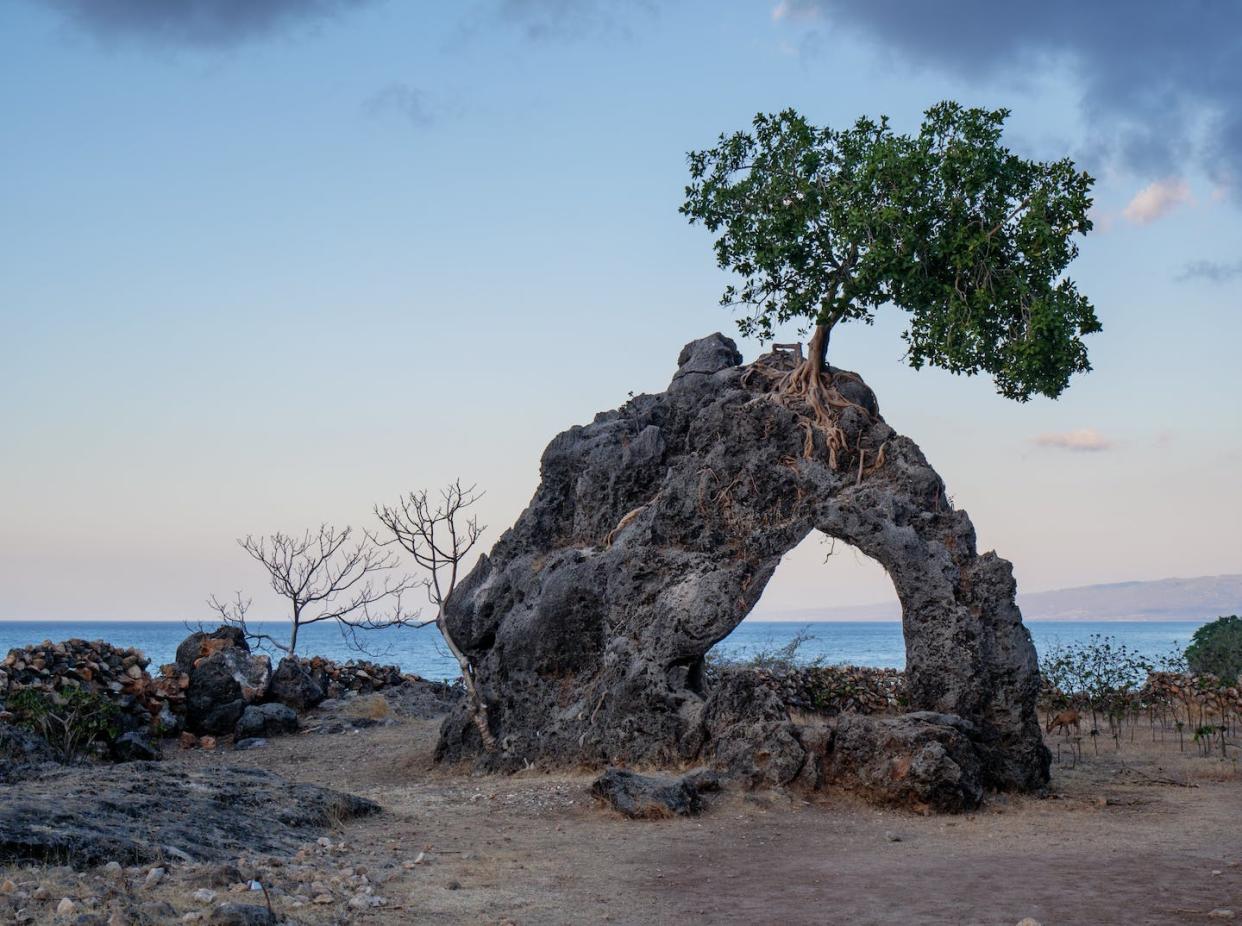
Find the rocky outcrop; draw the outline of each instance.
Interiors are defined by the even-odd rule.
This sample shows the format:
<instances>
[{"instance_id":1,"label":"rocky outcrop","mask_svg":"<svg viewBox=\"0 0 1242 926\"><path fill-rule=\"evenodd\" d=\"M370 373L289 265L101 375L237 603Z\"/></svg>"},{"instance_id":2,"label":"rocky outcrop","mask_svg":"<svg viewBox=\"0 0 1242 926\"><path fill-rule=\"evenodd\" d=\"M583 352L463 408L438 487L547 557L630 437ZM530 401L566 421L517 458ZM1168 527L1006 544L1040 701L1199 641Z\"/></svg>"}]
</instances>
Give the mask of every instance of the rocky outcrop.
<instances>
[{"instance_id":1,"label":"rocky outcrop","mask_svg":"<svg viewBox=\"0 0 1242 926\"><path fill-rule=\"evenodd\" d=\"M113 862L132 864L166 858L196 861L228 861L242 854L290 854L331 826L348 819L378 812L378 804L355 796L312 785L291 783L261 770L224 767L189 769L162 762L107 766L51 768L16 785L0 785L0 864L17 861L53 861L82 867Z\"/></svg>"},{"instance_id":2,"label":"rocky outcrop","mask_svg":"<svg viewBox=\"0 0 1242 926\"><path fill-rule=\"evenodd\" d=\"M539 489L516 523L460 584L447 609L448 628L473 664L499 749L485 751L462 706L444 724L437 755L444 760L472 759L486 769L516 769L528 761L547 764L672 763L704 758L737 767L758 781L788 783L798 779L817 750L832 748L835 737L823 730L806 743L778 698L712 692L703 656L753 608L781 558L814 529L853 545L887 569L902 605L907 658L905 697L912 709L950 716L969 724L970 736L955 726L919 721L960 772L959 792L969 796L979 787L1034 789L1047 781L1048 759L1034 711L1039 684L1035 653L1016 604L1011 564L991 553L978 554L971 519L948 500L943 483L913 441L895 432L881 417L874 395L856 375L835 371L838 390L852 403L839 413L844 449L833 467L823 433L810 426L805 412L773 399L774 373L792 367L792 357L775 353L745 367L731 339L716 334L686 346L667 392L640 396L554 438L543 455ZM868 769L872 761L860 741L870 737L876 751L903 748L915 727L872 724L848 728L849 754ZM956 775L923 743L916 767ZM846 780L845 758L825 763L832 779ZM832 605L832 589L826 586L821 603Z\"/></svg>"},{"instance_id":3,"label":"rocky outcrop","mask_svg":"<svg viewBox=\"0 0 1242 926\"><path fill-rule=\"evenodd\" d=\"M320 704L327 697L324 689L315 679L308 668L303 665L296 657L286 657L281 659L272 677L269 692L272 699L298 711L303 712Z\"/></svg>"},{"instance_id":4,"label":"rocky outcrop","mask_svg":"<svg viewBox=\"0 0 1242 926\"><path fill-rule=\"evenodd\" d=\"M632 819L658 819L676 816L691 816L699 813L703 805L701 794L720 790L719 779L708 770L696 770L675 778L641 774L621 769L609 768L591 786L591 794L598 802Z\"/></svg>"},{"instance_id":5,"label":"rocky outcrop","mask_svg":"<svg viewBox=\"0 0 1242 926\"><path fill-rule=\"evenodd\" d=\"M186 691L186 723L191 730L199 733L220 734L232 731L248 705L261 702L267 694L272 674L268 656L252 654L244 635L238 628L224 626L210 634L194 633L182 643L177 649L177 667L188 672L188 685Z\"/></svg>"}]
</instances>

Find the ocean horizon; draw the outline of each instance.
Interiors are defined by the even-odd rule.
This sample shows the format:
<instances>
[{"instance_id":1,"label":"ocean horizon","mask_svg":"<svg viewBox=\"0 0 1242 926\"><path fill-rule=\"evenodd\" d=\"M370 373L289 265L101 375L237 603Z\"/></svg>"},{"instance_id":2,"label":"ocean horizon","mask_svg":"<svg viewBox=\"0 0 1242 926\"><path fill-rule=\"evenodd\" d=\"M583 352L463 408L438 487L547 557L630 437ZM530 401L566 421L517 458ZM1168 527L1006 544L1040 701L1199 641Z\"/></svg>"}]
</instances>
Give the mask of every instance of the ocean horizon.
<instances>
[{"instance_id":1,"label":"ocean horizon","mask_svg":"<svg viewBox=\"0 0 1242 926\"><path fill-rule=\"evenodd\" d=\"M789 621L746 619L713 649L726 658L744 658L780 649L801 636L798 657L827 663L886 668L905 668L905 653L900 621L866 620ZM363 659L399 666L403 671L432 679L453 679L459 674L457 665L433 626L358 632L368 652L354 650L333 625L310 625L300 629L299 654L308 656L319 655L339 661ZM101 640L119 647L135 647L151 660L152 670L173 660L177 645L199 624L179 621L111 621L0 620L0 653L49 640L57 642L69 639ZM1184 648L1204 620L1160 621L1106 620L1033 620L1025 622L1041 655L1047 648L1083 641L1096 634L1111 637L1143 657L1156 661ZM287 622L253 622L253 629L280 638L289 632Z\"/></svg>"}]
</instances>

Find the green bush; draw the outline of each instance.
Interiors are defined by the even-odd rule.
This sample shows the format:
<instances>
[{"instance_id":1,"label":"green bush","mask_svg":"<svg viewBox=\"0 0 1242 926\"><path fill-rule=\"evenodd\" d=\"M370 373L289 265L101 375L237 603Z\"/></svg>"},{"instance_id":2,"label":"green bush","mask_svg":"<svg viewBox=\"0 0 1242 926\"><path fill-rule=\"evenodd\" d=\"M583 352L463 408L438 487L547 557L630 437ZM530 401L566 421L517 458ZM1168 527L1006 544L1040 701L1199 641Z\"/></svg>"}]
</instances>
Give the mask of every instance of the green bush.
<instances>
[{"instance_id":1,"label":"green bush","mask_svg":"<svg viewBox=\"0 0 1242 926\"><path fill-rule=\"evenodd\" d=\"M19 725L43 737L64 760L70 761L97 742L107 742L115 738L119 732L119 710L112 702L103 697L78 688L71 688L59 693L50 693L28 688L18 692L7 699L7 708L14 713Z\"/></svg>"},{"instance_id":2,"label":"green bush","mask_svg":"<svg viewBox=\"0 0 1242 926\"><path fill-rule=\"evenodd\" d=\"M1205 625L1196 630L1185 654L1190 670L1197 674L1209 673L1215 675L1227 684L1235 684L1242 669L1242 619L1232 614Z\"/></svg>"}]
</instances>

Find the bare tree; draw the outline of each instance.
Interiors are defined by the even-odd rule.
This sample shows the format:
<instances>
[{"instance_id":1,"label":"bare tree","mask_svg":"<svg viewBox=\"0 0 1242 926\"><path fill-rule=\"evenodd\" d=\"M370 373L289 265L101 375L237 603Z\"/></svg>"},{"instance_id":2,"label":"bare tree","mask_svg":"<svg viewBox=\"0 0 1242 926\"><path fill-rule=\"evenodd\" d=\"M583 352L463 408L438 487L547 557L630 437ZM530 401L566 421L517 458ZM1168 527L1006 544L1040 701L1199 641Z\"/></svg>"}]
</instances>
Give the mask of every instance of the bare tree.
<instances>
[{"instance_id":1,"label":"bare tree","mask_svg":"<svg viewBox=\"0 0 1242 926\"><path fill-rule=\"evenodd\" d=\"M358 646L356 635L357 630L418 624L418 614L403 610L402 595L421 584L409 575L393 578L390 574L398 564L397 556L381 549L369 533L354 541L352 527L339 529L324 523L314 532L309 530L300 536L278 533L259 538L249 535L237 543L267 570L272 589L290 604L291 630L287 646L269 635L250 630L245 619L250 602L238 593L232 602L220 602L213 594L208 603L226 623L241 627L252 638L264 640L290 655L295 654L301 627L318 623L334 621L348 640Z\"/></svg>"},{"instance_id":2,"label":"bare tree","mask_svg":"<svg viewBox=\"0 0 1242 926\"><path fill-rule=\"evenodd\" d=\"M459 665L467 695L470 714L485 747L492 751L496 745L489 726L486 704L480 696L473 666L451 634L446 621L446 606L454 591L465 559L485 529L468 511L483 495L472 486L464 487L459 478L442 490L436 500L425 490L410 493L392 507L376 505L375 514L393 536L389 543L397 543L412 555L415 561L427 574L423 581L429 600L436 610L435 618L424 623L434 623Z\"/></svg>"}]
</instances>

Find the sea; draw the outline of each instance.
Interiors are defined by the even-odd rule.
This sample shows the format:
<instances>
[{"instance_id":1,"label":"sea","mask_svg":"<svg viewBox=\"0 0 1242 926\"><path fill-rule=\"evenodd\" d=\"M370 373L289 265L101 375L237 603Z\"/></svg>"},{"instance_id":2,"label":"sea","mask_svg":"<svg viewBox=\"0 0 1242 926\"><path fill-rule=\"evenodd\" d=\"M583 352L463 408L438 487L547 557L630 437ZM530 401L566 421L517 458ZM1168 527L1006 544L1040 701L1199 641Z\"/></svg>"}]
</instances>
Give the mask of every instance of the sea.
<instances>
[{"instance_id":1,"label":"sea","mask_svg":"<svg viewBox=\"0 0 1242 926\"><path fill-rule=\"evenodd\" d=\"M875 621L789 622L746 620L716 646L715 653L726 658L743 659L780 650L797 638L796 658L831 664L904 668L905 654L900 622ZM299 654L324 656L341 662L361 658L399 666L403 671L431 679L452 679L458 676L458 666L433 627L393 628L358 633L367 652L358 652L332 625L318 624L301 628L299 640ZM102 640L118 647L138 647L151 661L153 667L173 661L176 646L196 627L180 622L120 622L0 621L0 653L49 640L55 642L69 639ZM1033 621L1026 622L1039 652L1087 640L1094 635L1109 637L1138 655L1157 661L1185 648L1201 621L1148 622L1144 621ZM252 629L283 639L288 630L288 624L265 622L252 624Z\"/></svg>"}]
</instances>

